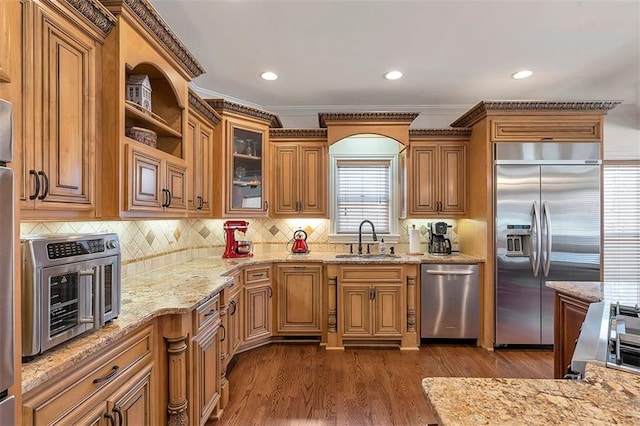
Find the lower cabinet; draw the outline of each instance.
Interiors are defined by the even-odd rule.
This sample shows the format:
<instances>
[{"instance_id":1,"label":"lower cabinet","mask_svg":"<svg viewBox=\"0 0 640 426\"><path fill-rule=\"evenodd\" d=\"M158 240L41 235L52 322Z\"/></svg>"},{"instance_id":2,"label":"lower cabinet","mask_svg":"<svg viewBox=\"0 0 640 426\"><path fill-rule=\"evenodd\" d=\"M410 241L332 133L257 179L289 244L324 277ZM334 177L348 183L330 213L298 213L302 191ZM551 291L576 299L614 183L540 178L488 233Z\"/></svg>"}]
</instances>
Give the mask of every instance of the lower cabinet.
<instances>
[{"instance_id":1,"label":"lower cabinet","mask_svg":"<svg viewBox=\"0 0 640 426\"><path fill-rule=\"evenodd\" d=\"M561 293L555 292L554 349L554 378L562 378L569 372L571 362L579 334L591 302Z\"/></svg>"},{"instance_id":2,"label":"lower cabinet","mask_svg":"<svg viewBox=\"0 0 640 426\"><path fill-rule=\"evenodd\" d=\"M268 342L273 333L272 304L273 291L271 279L271 266L262 266L258 267L248 268L244 270L244 311L245 315L244 326L244 335L242 348L246 349L260 345Z\"/></svg>"},{"instance_id":3,"label":"lower cabinet","mask_svg":"<svg viewBox=\"0 0 640 426\"><path fill-rule=\"evenodd\" d=\"M276 322L276 333L282 335L321 335L321 311L322 307L321 288L322 264L286 264L275 264L276 289L275 294Z\"/></svg>"},{"instance_id":4,"label":"lower cabinet","mask_svg":"<svg viewBox=\"0 0 640 426\"><path fill-rule=\"evenodd\" d=\"M403 325L406 315L406 280L403 266L377 266L372 265L362 266L347 265L338 267L337 279L338 285L338 308L337 312L338 322L337 332L341 340L362 339L380 339L401 340L405 329Z\"/></svg>"},{"instance_id":5,"label":"lower cabinet","mask_svg":"<svg viewBox=\"0 0 640 426\"><path fill-rule=\"evenodd\" d=\"M221 326L218 294L194 311L194 320L196 324L192 341L192 351L193 355L191 372L192 388L192 408L193 424L202 426L211 418L217 419L218 414L218 404L220 400L221 368L221 346L225 339L225 328Z\"/></svg>"},{"instance_id":6,"label":"lower cabinet","mask_svg":"<svg viewBox=\"0 0 640 426\"><path fill-rule=\"evenodd\" d=\"M107 350L89 358L76 366L70 371L28 392L23 395L23 424L33 425L56 424L90 425L97 424L110 426L152 424L157 423L155 401L153 397L155 389L155 376L153 355L155 340L155 322L145 326L110 346Z\"/></svg>"}]
</instances>

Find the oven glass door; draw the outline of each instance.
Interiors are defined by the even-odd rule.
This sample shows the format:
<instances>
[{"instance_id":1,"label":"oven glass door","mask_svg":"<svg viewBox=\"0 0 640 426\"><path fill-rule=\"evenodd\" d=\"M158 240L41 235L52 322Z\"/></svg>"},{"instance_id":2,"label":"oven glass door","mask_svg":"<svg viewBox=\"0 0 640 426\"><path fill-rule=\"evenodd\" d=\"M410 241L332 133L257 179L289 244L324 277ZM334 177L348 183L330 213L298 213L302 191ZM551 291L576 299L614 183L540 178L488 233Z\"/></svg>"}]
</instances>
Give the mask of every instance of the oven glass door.
<instances>
[{"instance_id":1,"label":"oven glass door","mask_svg":"<svg viewBox=\"0 0 640 426\"><path fill-rule=\"evenodd\" d=\"M99 265L94 262L84 262L42 269L42 285L41 352L83 333L98 328L98 317L95 309L98 305Z\"/></svg>"},{"instance_id":2,"label":"oven glass door","mask_svg":"<svg viewBox=\"0 0 640 426\"><path fill-rule=\"evenodd\" d=\"M102 264L100 270L103 277L103 293L101 299L101 311L104 316L101 320L101 325L118 317L120 310L120 306L121 300L120 296L121 292L120 285L120 263L119 256L112 256L102 260Z\"/></svg>"}]
</instances>

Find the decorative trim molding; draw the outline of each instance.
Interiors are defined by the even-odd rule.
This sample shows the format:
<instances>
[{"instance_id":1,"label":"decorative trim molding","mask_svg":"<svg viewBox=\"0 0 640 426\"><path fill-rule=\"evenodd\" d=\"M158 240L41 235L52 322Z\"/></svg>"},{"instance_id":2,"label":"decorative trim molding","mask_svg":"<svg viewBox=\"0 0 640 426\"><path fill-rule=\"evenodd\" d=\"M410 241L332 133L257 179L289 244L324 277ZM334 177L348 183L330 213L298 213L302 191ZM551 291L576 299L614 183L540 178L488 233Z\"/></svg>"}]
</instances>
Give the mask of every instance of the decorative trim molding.
<instances>
[{"instance_id":1,"label":"decorative trim molding","mask_svg":"<svg viewBox=\"0 0 640 426\"><path fill-rule=\"evenodd\" d=\"M351 113L339 112L337 113L318 113L319 123L320 128L327 128L326 121L359 121L363 122L370 121L374 121L378 122L383 121L392 121L411 122L421 113L401 112L365 112Z\"/></svg>"},{"instance_id":2,"label":"decorative trim molding","mask_svg":"<svg viewBox=\"0 0 640 426\"><path fill-rule=\"evenodd\" d=\"M100 3L96 0L63 0L84 17L100 31L105 37L110 33L117 23L117 20L114 15L110 12Z\"/></svg>"},{"instance_id":3,"label":"decorative trim molding","mask_svg":"<svg viewBox=\"0 0 640 426\"><path fill-rule=\"evenodd\" d=\"M310 138L314 137L327 138L327 129L286 129L278 128L276 129L270 129L270 138L284 137L301 138Z\"/></svg>"},{"instance_id":4,"label":"decorative trim molding","mask_svg":"<svg viewBox=\"0 0 640 426\"><path fill-rule=\"evenodd\" d=\"M409 128L409 138L418 137L470 137L471 135L472 129L468 128L462 128L440 129L413 129Z\"/></svg>"},{"instance_id":5,"label":"decorative trim molding","mask_svg":"<svg viewBox=\"0 0 640 426\"><path fill-rule=\"evenodd\" d=\"M206 99L205 101L213 108L220 113L231 112L238 113L247 116L270 122L270 128L282 128L282 124L278 116L274 114L255 108L240 104L234 103L224 99Z\"/></svg>"},{"instance_id":6,"label":"decorative trim molding","mask_svg":"<svg viewBox=\"0 0 640 426\"><path fill-rule=\"evenodd\" d=\"M189 105L192 107L208 119L208 120L213 126L217 126L221 121L221 117L212 107L196 94L193 90L189 89L188 96L189 101Z\"/></svg>"},{"instance_id":7,"label":"decorative trim molding","mask_svg":"<svg viewBox=\"0 0 640 426\"><path fill-rule=\"evenodd\" d=\"M101 0L103 4L123 5L127 7L138 19L143 26L148 29L169 52L173 55L193 79L194 78L206 72L190 52L147 0Z\"/></svg>"},{"instance_id":8,"label":"decorative trim molding","mask_svg":"<svg viewBox=\"0 0 640 426\"><path fill-rule=\"evenodd\" d=\"M614 108L623 101L614 101L481 101L473 107L466 113L451 124L451 127L470 127L489 111L580 111L605 112Z\"/></svg>"}]
</instances>

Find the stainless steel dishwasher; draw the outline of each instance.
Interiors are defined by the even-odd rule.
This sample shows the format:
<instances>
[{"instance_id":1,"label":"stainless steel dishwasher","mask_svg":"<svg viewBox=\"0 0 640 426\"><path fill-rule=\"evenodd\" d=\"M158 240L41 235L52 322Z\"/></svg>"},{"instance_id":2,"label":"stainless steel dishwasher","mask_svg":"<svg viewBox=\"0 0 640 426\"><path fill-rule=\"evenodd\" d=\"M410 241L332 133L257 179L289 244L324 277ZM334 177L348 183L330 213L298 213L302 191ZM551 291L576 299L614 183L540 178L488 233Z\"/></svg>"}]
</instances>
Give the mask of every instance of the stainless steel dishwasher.
<instances>
[{"instance_id":1,"label":"stainless steel dishwasher","mask_svg":"<svg viewBox=\"0 0 640 426\"><path fill-rule=\"evenodd\" d=\"M421 338L452 338L469 339L478 338L479 310L478 265L458 264L422 264L421 269Z\"/></svg>"}]
</instances>

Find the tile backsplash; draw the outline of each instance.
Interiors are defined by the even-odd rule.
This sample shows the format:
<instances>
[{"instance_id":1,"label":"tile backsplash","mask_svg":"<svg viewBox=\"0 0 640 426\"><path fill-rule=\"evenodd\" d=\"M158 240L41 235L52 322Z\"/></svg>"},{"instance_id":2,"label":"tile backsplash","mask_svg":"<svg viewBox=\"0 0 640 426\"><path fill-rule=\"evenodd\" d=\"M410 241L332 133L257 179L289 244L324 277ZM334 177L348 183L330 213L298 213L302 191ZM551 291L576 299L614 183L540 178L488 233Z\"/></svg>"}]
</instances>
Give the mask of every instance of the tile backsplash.
<instances>
[{"instance_id":1,"label":"tile backsplash","mask_svg":"<svg viewBox=\"0 0 640 426\"><path fill-rule=\"evenodd\" d=\"M89 222L22 222L20 230L22 234L100 233L105 232L114 232L119 235L122 252L123 276L127 276L197 257L211 255L221 255L225 244L222 219L182 219L178 220L97 221ZM344 244L329 244L329 219L287 219L251 218L245 238L254 242L254 251L284 251L295 230L303 229L307 232L309 245L312 251L342 252L347 249ZM400 221L400 240L397 245L399 254L408 247L408 229L414 224L421 232L424 251L428 237L428 220L407 219ZM456 220L443 220L452 226L450 236L454 250L457 249Z\"/></svg>"}]
</instances>

